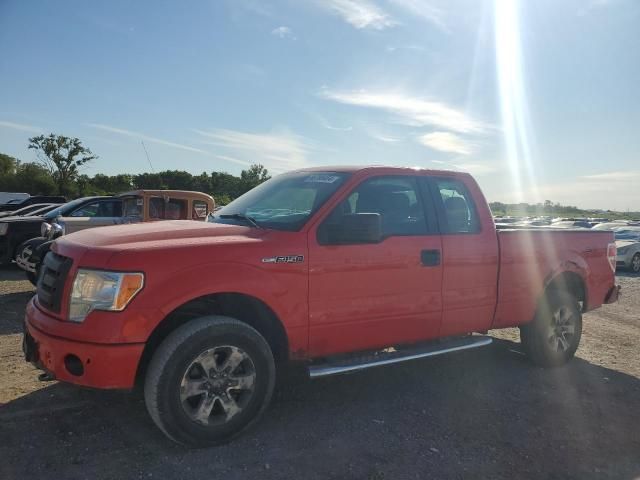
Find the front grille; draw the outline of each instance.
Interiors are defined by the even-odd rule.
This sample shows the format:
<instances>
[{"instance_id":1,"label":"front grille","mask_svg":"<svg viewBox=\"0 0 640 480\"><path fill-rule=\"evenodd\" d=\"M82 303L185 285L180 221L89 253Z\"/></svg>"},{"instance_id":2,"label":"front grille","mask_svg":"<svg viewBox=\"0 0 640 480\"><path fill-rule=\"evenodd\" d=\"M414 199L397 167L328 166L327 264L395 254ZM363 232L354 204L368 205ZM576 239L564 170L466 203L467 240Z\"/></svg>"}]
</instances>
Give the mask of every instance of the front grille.
<instances>
[{"instance_id":1,"label":"front grille","mask_svg":"<svg viewBox=\"0 0 640 480\"><path fill-rule=\"evenodd\" d=\"M66 278L73 262L71 258L65 257L52 252L48 252L43 261L37 284L37 293L38 303L43 307L51 311L58 313L60 312L62 299Z\"/></svg>"}]
</instances>

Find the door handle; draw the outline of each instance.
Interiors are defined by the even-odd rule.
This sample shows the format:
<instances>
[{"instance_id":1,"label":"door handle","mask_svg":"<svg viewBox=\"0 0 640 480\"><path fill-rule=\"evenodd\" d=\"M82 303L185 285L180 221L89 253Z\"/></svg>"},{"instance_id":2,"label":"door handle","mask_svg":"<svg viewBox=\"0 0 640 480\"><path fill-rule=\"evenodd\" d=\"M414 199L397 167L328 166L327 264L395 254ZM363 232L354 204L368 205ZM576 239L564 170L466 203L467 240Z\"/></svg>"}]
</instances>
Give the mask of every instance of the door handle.
<instances>
[{"instance_id":1,"label":"door handle","mask_svg":"<svg viewBox=\"0 0 640 480\"><path fill-rule=\"evenodd\" d=\"M440 265L441 255L439 250L421 250L421 262L423 266L436 266Z\"/></svg>"}]
</instances>

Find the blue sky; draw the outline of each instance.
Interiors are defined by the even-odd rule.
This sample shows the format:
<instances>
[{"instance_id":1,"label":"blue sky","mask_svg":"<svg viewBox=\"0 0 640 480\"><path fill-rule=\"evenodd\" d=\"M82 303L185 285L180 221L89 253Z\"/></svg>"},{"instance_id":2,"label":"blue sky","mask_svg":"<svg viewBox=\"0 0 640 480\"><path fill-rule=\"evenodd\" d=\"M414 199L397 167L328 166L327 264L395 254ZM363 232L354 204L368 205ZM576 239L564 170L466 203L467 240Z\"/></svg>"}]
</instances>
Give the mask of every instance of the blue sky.
<instances>
[{"instance_id":1,"label":"blue sky","mask_svg":"<svg viewBox=\"0 0 640 480\"><path fill-rule=\"evenodd\" d=\"M0 151L28 161L35 157L26 147L29 135L52 132L78 137L100 157L85 173L135 173L150 170L140 141L144 141L155 169L183 169L195 173L216 170L237 173L252 163L261 163L275 173L303 166L341 164L388 164L464 170L474 173L490 200L535 202L547 199L585 207L640 210L640 2L633 0L309 0L245 0L105 2L0 0Z\"/></svg>"}]
</instances>

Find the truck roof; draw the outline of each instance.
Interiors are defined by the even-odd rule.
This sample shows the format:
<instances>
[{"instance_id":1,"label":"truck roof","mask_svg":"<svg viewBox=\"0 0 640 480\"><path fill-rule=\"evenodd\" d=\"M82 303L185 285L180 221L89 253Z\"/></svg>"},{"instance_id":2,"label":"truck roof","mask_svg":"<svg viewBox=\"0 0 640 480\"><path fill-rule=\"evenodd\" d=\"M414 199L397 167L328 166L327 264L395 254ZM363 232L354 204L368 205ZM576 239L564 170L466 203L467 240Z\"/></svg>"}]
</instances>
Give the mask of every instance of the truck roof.
<instances>
[{"instance_id":1,"label":"truck roof","mask_svg":"<svg viewBox=\"0 0 640 480\"><path fill-rule=\"evenodd\" d=\"M167 190L145 189L140 189L139 190L135 190L117 194L116 197L137 196L145 195L156 196L170 196L186 198L201 199L213 201L213 198L209 195L202 192L182 190Z\"/></svg>"},{"instance_id":2,"label":"truck roof","mask_svg":"<svg viewBox=\"0 0 640 480\"><path fill-rule=\"evenodd\" d=\"M376 165L344 165L336 166L331 166L313 167L297 169L296 172L335 172L354 173L364 171L373 171L383 173L396 174L407 174L416 173L442 175L455 175L453 176L470 175L466 172L446 170L430 169L419 167L407 167Z\"/></svg>"}]
</instances>

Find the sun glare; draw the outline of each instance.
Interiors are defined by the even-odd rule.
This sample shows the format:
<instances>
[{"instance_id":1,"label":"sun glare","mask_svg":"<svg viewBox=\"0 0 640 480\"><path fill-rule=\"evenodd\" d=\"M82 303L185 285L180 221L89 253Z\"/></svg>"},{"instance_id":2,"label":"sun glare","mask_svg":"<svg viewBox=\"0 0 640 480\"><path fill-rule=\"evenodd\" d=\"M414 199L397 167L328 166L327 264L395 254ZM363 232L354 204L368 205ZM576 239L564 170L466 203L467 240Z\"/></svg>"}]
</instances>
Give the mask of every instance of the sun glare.
<instances>
[{"instance_id":1,"label":"sun glare","mask_svg":"<svg viewBox=\"0 0 640 480\"><path fill-rule=\"evenodd\" d=\"M508 163L517 200L522 202L525 190L530 190L535 196L536 184L534 174L534 168L531 156L531 139L532 133L529 119L520 31L519 14L519 0L494 0L494 21L495 43L499 96L502 121L502 127Z\"/></svg>"}]
</instances>

